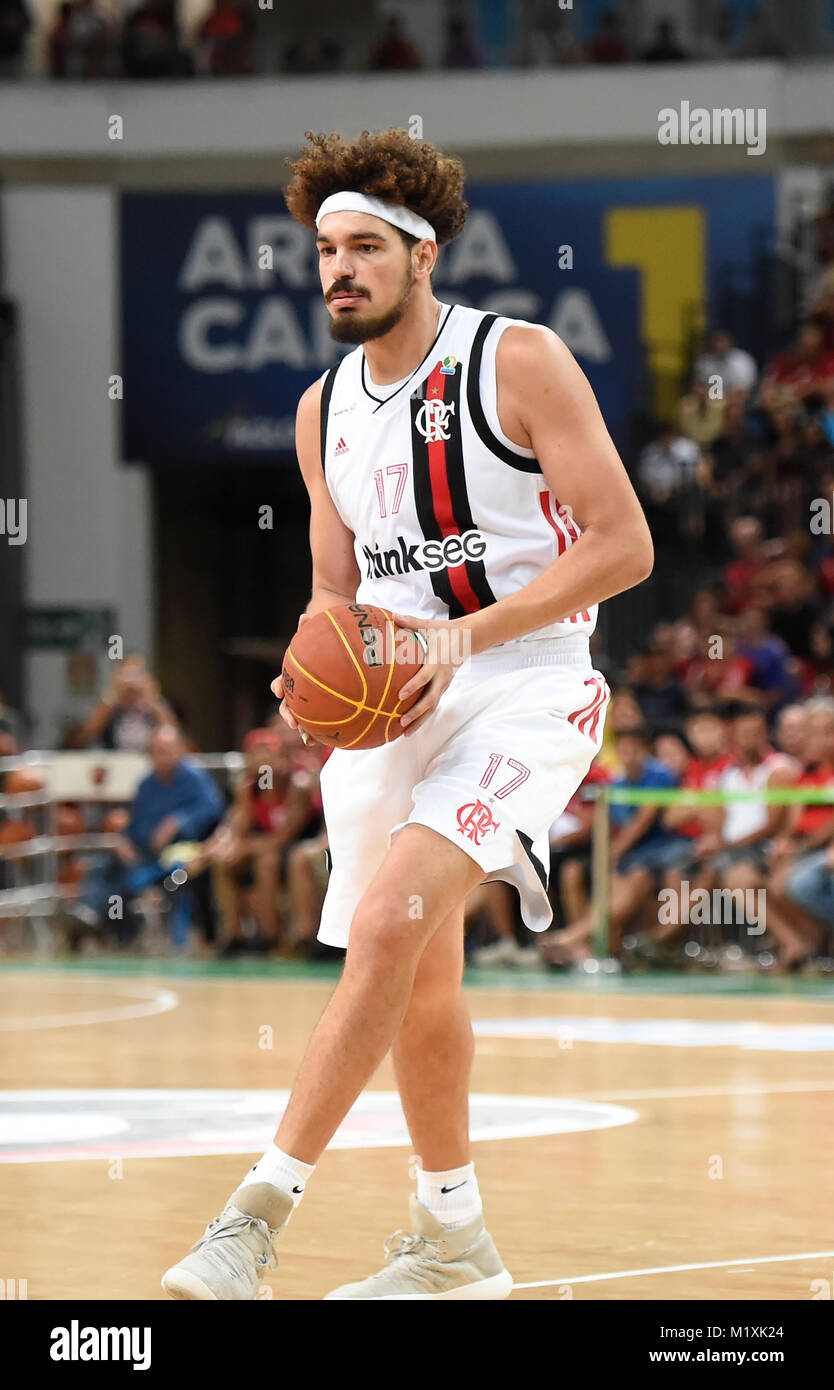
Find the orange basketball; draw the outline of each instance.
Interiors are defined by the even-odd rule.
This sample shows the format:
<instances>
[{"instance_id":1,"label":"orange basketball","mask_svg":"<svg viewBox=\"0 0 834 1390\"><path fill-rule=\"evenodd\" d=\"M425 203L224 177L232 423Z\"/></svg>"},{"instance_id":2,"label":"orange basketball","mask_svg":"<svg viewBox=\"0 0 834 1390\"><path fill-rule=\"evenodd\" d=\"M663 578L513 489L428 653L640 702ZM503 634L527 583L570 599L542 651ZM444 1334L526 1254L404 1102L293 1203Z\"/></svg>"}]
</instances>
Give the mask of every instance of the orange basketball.
<instances>
[{"instance_id":1,"label":"orange basketball","mask_svg":"<svg viewBox=\"0 0 834 1390\"><path fill-rule=\"evenodd\" d=\"M337 748L368 749L392 742L403 732L399 717L420 697L421 691L401 703L396 694L422 665L426 649L423 637L407 629L397 628L390 612L371 605L355 603L322 611L300 627L284 656L282 675L288 709L300 727L321 743Z\"/></svg>"}]
</instances>

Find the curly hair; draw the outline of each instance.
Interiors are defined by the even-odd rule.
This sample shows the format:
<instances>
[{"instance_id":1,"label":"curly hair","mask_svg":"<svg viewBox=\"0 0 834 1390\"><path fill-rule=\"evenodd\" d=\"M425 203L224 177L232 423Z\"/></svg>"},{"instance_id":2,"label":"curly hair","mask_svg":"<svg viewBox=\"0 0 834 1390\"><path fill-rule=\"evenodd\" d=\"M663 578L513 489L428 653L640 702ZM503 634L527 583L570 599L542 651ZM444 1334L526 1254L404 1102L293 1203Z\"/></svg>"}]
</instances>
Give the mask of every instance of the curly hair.
<instances>
[{"instance_id":1,"label":"curly hair","mask_svg":"<svg viewBox=\"0 0 834 1390\"><path fill-rule=\"evenodd\" d=\"M437 243L441 245L454 239L463 228L467 206L462 195L464 172L460 160L442 154L432 145L411 137L406 130L392 129L380 132L363 131L358 137L347 141L337 134L324 135L305 132L310 145L296 161L288 161L294 176L284 195L291 215L304 226L314 229L316 213L326 197L337 191L357 191L405 206L426 219L435 229Z\"/></svg>"}]
</instances>

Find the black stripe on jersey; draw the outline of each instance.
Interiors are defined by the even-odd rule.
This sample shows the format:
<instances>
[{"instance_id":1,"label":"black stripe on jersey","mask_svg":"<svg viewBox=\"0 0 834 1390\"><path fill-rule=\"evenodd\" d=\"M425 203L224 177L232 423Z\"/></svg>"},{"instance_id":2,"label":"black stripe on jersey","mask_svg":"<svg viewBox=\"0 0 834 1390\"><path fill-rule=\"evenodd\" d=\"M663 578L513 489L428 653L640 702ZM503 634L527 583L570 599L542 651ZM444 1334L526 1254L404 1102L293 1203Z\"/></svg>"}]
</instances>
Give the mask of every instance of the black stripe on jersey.
<instances>
[{"instance_id":1,"label":"black stripe on jersey","mask_svg":"<svg viewBox=\"0 0 834 1390\"><path fill-rule=\"evenodd\" d=\"M548 887L549 874L538 858L533 852L532 847L533 842L531 837L527 836L522 830L517 830L516 833L545 891L547 891Z\"/></svg>"},{"instance_id":2,"label":"black stripe on jersey","mask_svg":"<svg viewBox=\"0 0 834 1390\"><path fill-rule=\"evenodd\" d=\"M442 540L442 532L434 512L430 480L428 443L416 426L417 416L425 403L418 392L413 393L409 402L411 422L413 476L414 495L418 522L426 539ZM453 591L447 569L428 571L434 593L449 609L449 618L460 617L466 614Z\"/></svg>"},{"instance_id":3,"label":"black stripe on jersey","mask_svg":"<svg viewBox=\"0 0 834 1390\"><path fill-rule=\"evenodd\" d=\"M471 419L476 432L484 445L505 463L518 470L527 473L542 473L537 460L524 458L510 450L491 430L485 415L480 394L480 372L485 339L499 315L491 314L485 317L477 329L470 354L467 372L467 402Z\"/></svg>"},{"instance_id":4,"label":"black stripe on jersey","mask_svg":"<svg viewBox=\"0 0 834 1390\"><path fill-rule=\"evenodd\" d=\"M323 471L325 470L325 456L329 407L339 363L329 369L322 387L320 406L320 429L321 463Z\"/></svg>"},{"instance_id":5,"label":"black stripe on jersey","mask_svg":"<svg viewBox=\"0 0 834 1390\"><path fill-rule=\"evenodd\" d=\"M444 400L454 407L454 413L447 416L451 426L449 439L445 444L446 470L453 511L453 517L461 535L475 527L469 503L463 457L460 415L460 404L462 365L458 364L453 377L448 377ZM471 586L482 609L497 602L488 580L483 560L467 560L464 565Z\"/></svg>"}]
</instances>

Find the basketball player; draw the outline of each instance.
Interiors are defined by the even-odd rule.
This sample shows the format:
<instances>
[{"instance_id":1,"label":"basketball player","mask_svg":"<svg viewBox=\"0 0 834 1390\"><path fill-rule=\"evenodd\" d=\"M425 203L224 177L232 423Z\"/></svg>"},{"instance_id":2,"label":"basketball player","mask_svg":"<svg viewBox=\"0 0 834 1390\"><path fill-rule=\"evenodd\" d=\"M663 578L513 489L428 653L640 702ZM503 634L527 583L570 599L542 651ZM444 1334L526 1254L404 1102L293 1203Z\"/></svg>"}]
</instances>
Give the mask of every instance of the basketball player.
<instances>
[{"instance_id":1,"label":"basketball player","mask_svg":"<svg viewBox=\"0 0 834 1390\"><path fill-rule=\"evenodd\" d=\"M461 988L464 900L481 881L500 879L516 886L526 926L542 932L553 917L546 894L549 828L578 787L600 745L609 691L588 657L598 602L647 578L654 558L647 524L584 375L562 342L548 329L436 300L430 283L440 245L452 241L465 223L462 165L402 131L386 131L348 140L317 135L296 163L286 202L297 221L317 231L322 288L336 341L357 346L302 395L297 416L297 453L310 498L313 593L306 615L356 600L391 609L404 624L435 635L429 661L398 693L422 690L400 739L374 750L335 750L323 769L321 783L332 869L318 935L323 942L348 947L342 977L310 1041L275 1139L189 1254L162 1278L168 1294L185 1299L255 1299L264 1268L275 1263L274 1239L290 1218L325 1147L390 1049L418 1168L410 1230L386 1242L387 1263L380 1273L327 1294L335 1299L496 1299L508 1297L513 1282L486 1229L468 1138L468 1083L475 1045ZM471 655L455 664L455 642L440 637L467 639Z\"/></svg>"}]
</instances>

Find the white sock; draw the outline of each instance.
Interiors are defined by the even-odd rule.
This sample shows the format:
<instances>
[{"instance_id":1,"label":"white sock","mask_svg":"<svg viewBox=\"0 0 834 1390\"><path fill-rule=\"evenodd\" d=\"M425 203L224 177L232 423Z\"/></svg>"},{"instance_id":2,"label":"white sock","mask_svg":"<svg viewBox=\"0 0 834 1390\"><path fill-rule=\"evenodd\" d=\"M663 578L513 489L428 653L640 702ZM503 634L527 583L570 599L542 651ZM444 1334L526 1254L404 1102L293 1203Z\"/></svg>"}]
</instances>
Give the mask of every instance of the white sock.
<instances>
[{"instance_id":1,"label":"white sock","mask_svg":"<svg viewBox=\"0 0 834 1390\"><path fill-rule=\"evenodd\" d=\"M298 1206L303 1195L307 1181L314 1171L315 1165L307 1164L288 1155L273 1143L265 1153L247 1173L240 1185L242 1187L253 1183L264 1182L271 1184L292 1197L294 1207Z\"/></svg>"},{"instance_id":2,"label":"white sock","mask_svg":"<svg viewBox=\"0 0 834 1390\"><path fill-rule=\"evenodd\" d=\"M464 1166L441 1172L426 1172L421 1167L417 1169L418 1199L442 1224L451 1228L467 1224L482 1213L482 1204L473 1162Z\"/></svg>"}]
</instances>

